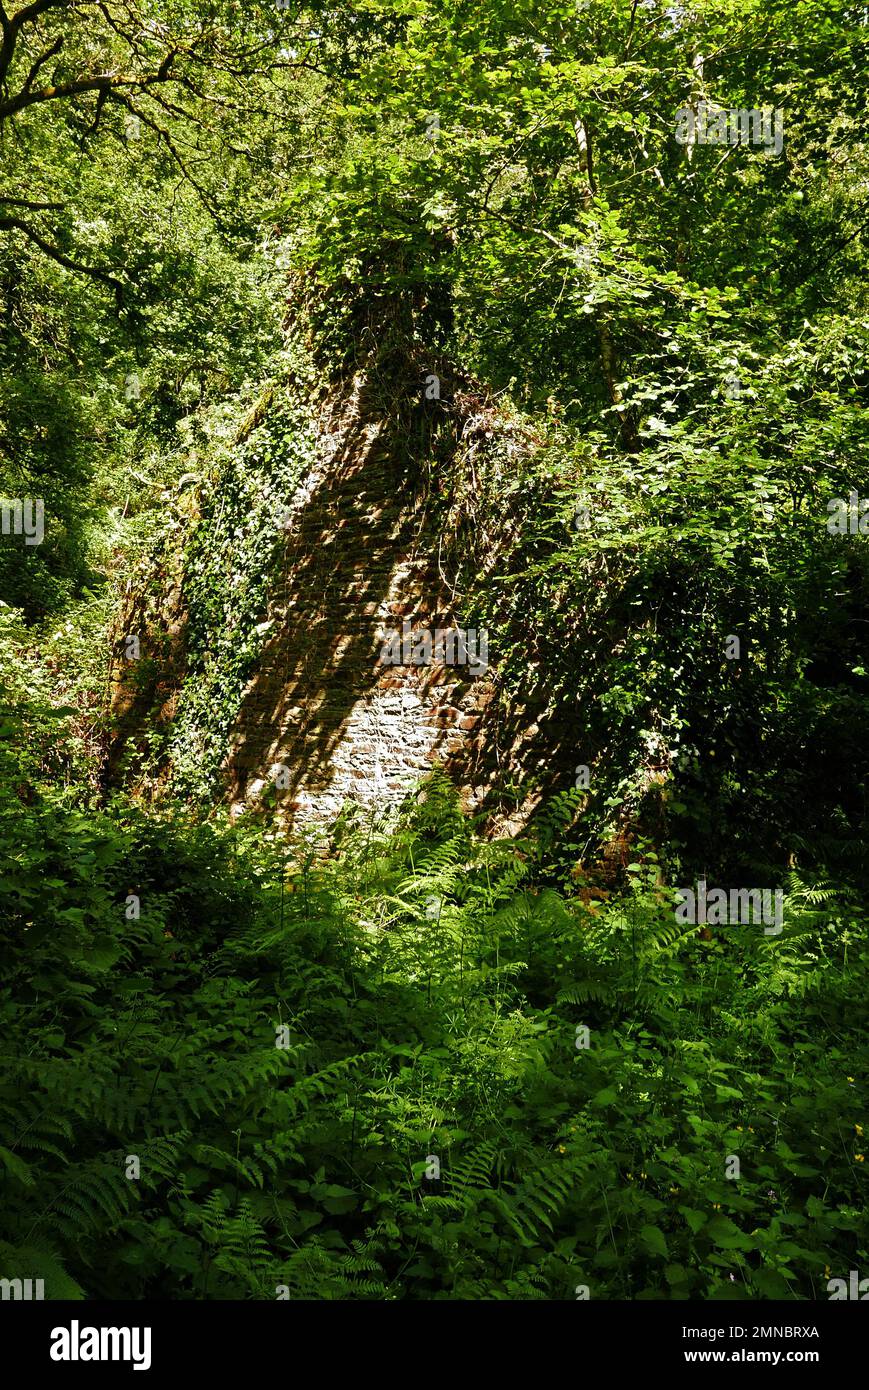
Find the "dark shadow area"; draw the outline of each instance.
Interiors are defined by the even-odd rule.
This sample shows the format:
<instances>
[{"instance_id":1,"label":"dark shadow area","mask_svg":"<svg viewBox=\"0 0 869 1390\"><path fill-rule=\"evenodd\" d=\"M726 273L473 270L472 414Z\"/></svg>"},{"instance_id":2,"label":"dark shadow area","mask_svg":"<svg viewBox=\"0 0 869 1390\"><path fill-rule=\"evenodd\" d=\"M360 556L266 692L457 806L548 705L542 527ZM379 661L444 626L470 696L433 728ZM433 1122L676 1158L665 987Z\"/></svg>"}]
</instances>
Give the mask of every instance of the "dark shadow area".
<instances>
[{"instance_id":1,"label":"dark shadow area","mask_svg":"<svg viewBox=\"0 0 869 1390\"><path fill-rule=\"evenodd\" d=\"M275 621L231 730L232 751L225 766L230 799L244 800L249 783L268 779L277 763L288 769L288 786L275 787L275 797L285 811L292 813L297 790L318 791L330 785L332 759L356 703L390 673L380 662L382 624L400 629L403 618L435 614L443 601L437 585L437 529L426 511L423 474L410 456L424 457L439 424L410 394L386 411L367 386L337 422L338 452L326 463L324 478L292 524L270 598L268 616ZM397 568L403 571L398 609L387 616L383 610Z\"/></svg>"}]
</instances>

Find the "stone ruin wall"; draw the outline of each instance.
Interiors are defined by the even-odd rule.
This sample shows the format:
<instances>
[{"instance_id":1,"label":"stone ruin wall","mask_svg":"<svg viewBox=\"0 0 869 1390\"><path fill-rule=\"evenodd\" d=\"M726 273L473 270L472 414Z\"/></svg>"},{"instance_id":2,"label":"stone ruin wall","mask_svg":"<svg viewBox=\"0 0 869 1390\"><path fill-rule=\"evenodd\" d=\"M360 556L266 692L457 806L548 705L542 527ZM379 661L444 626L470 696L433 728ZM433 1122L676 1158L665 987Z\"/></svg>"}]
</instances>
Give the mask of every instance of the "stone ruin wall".
<instances>
[{"instance_id":1,"label":"stone ruin wall","mask_svg":"<svg viewBox=\"0 0 869 1390\"><path fill-rule=\"evenodd\" d=\"M413 634L466 626L442 569L439 534L427 521L416 487L387 424L364 408L365 382L358 378L349 392L322 411L317 458L289 507L282 555L265 616L269 631L236 712L223 769L228 807L234 817L257 809L270 784L275 787L275 817L288 831L329 822L348 799L377 814L395 805L436 765L443 767L458 787L466 810L479 811L505 774L552 772L557 729L540 726L541 711L507 706L499 695L496 668L475 676L467 665L387 665L380 660L384 641L407 621ZM170 634L170 667L149 697L160 722L170 722L184 675L182 582L174 578L162 635ZM143 713L121 662L114 673L112 705L118 731L109 766L122 767L124 742L134 737ZM490 819L495 833L516 832L526 821L539 794L508 814L501 810Z\"/></svg>"}]
</instances>

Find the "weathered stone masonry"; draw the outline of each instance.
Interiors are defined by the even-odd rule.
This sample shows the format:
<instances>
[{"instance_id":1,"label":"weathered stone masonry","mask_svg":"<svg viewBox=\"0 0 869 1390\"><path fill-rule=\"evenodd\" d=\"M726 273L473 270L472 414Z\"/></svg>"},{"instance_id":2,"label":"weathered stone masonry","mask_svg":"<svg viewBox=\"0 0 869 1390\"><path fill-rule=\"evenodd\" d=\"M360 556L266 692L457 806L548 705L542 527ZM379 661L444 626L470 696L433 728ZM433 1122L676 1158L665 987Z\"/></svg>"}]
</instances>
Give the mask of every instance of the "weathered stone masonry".
<instances>
[{"instance_id":1,"label":"weathered stone masonry","mask_svg":"<svg viewBox=\"0 0 869 1390\"><path fill-rule=\"evenodd\" d=\"M347 798L377 812L399 801L438 761L450 769L479 724L492 695L491 683L484 675L473 680L466 666L384 666L379 660L384 639L407 619L414 628L442 629L461 622L439 570L437 536L430 533L412 482L404 475L381 422L366 423L355 399L340 408L323 437L323 456L288 522L282 577L274 586L267 619L273 626L240 704L226 765L232 809L237 814L257 803L269 783L289 780L289 786L275 791L279 819L296 826L332 818ZM465 802L474 804L474 788L465 788Z\"/></svg>"},{"instance_id":2,"label":"weathered stone masonry","mask_svg":"<svg viewBox=\"0 0 869 1390\"><path fill-rule=\"evenodd\" d=\"M406 412L373 408L367 384L361 375L341 397L320 403L317 458L289 506L279 563L261 622L267 625L263 645L239 703L227 742L219 795L236 817L268 805L287 830L330 821L348 799L377 814L395 805L438 763L452 776L467 810L485 809L490 834L521 830L547 786L563 784L564 767L576 761L572 730L553 727L544 708L505 702L498 694L496 668L475 677L467 665L394 666L380 663L384 640L408 619L414 632L477 625L461 608L442 569L443 538L426 505L425 491L409 452ZM115 666L112 698L115 732L107 764L107 778L151 799L171 783L171 769L137 775L137 752L149 722L169 733L186 675L183 557L173 551L169 565L161 560L159 578L130 588L121 631L148 631L147 648L160 656L148 681L121 660ZM500 788L530 777L528 796L501 803ZM499 419L484 403L477 428L485 438Z\"/></svg>"}]
</instances>

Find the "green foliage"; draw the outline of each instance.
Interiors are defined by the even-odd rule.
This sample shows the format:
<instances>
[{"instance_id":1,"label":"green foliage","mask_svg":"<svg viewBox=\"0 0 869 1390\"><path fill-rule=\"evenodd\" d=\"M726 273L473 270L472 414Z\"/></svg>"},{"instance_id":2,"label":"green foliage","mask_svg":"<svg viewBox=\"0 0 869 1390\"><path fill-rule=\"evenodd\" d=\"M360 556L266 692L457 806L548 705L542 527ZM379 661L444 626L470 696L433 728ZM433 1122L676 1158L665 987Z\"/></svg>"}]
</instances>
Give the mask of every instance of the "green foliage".
<instances>
[{"instance_id":1,"label":"green foliage","mask_svg":"<svg viewBox=\"0 0 869 1390\"><path fill-rule=\"evenodd\" d=\"M828 502L865 489L869 317L865 288L866 18L847 0L641 4L633 0L366 3L364 8L70 2L18 7L0 38L0 497L45 500L45 544L0 536L0 1049L0 1277L43 1278L50 1298L561 1299L810 1299L869 1260L865 1192L866 1027L867 537L830 534ZM442 525L441 570L488 628L501 704L557 730L550 769L500 788L505 800L555 784L526 839L489 840L436 775L386 830L344 813L318 849L198 820L215 800L241 696L268 641L267 606L286 538L281 522L318 452L312 388L359 370L391 441L427 481L426 505ZM181 670L167 670L168 639L144 657L136 679L177 697L172 724L147 723L127 771L163 777L175 795L171 815L107 798L101 785L111 630L126 586L149 617L174 602ZM784 885L784 930L696 928L676 921L671 885L704 873L722 882ZM678 142L676 112L703 103L784 111L784 150ZM420 367L460 380L471 409L432 403L424 458L413 419ZM576 763L591 767L588 789L564 783Z\"/></svg>"},{"instance_id":2,"label":"green foliage","mask_svg":"<svg viewBox=\"0 0 869 1390\"><path fill-rule=\"evenodd\" d=\"M300 484L315 460L316 436L311 414L283 384L267 391L267 417L242 440L228 448L199 500L200 516L186 540L183 589L187 614L185 683L171 735L170 753L174 790L207 802L213 798L231 727L245 684L268 637L270 625L265 616L270 590L280 577L278 566L286 544L290 505Z\"/></svg>"},{"instance_id":3,"label":"green foliage","mask_svg":"<svg viewBox=\"0 0 869 1390\"><path fill-rule=\"evenodd\" d=\"M668 839L669 854L731 874L756 863L782 863L811 844L821 866L834 857L842 874L859 873L865 829L862 787L869 772L862 733L869 710L863 668L867 552L863 538L829 534L827 501L848 495L866 447L864 409L851 395L850 381L866 369L866 327L830 319L756 368L749 395L736 402L711 400L685 421L657 418L644 426L645 447L625 465L603 446L596 452L556 431L521 499L524 517L497 583L487 586L489 630L501 633L500 656L508 687L550 705L577 728L576 759L593 766L583 828L603 834L626 809L640 815L650 787L654 790L657 837Z\"/></svg>"},{"instance_id":4,"label":"green foliage","mask_svg":"<svg viewBox=\"0 0 869 1390\"><path fill-rule=\"evenodd\" d=\"M0 807L5 932L0 957L4 1081L0 1090L4 1276L31 1277L48 1268L50 1296L221 1298L571 1298L582 1283L598 1298L813 1298L825 1287L824 1270L857 1267L867 1259L861 1128L866 1118L855 1083L867 1066L865 915L841 892L792 886L780 942L735 927L709 944L674 924L671 904L649 874L637 871L631 889L600 912L540 885L541 849L532 842L479 842L437 778L389 836L345 821L337 857L292 861L287 851L122 809L90 819L41 795L27 806L7 791ZM743 1165L738 1184L724 1178L728 1155ZM129 918L125 898L139 896L142 916ZM590 1047L579 1047L579 1023L590 1028ZM125 1176L132 1154L140 1163L139 1179Z\"/></svg>"},{"instance_id":5,"label":"green foliage","mask_svg":"<svg viewBox=\"0 0 869 1390\"><path fill-rule=\"evenodd\" d=\"M534 701L553 723L576 730L563 762L592 767L581 837L590 846L632 819L666 845L671 865L711 865L725 877L812 851L822 872L842 844L837 871L859 873L865 829L865 541L828 534L826 503L859 486L866 451L867 331L861 192L869 147L859 74L868 31L851 5L703 5L689 11L609 0L580 5L485 3L471 16L433 0L322 100L336 138L287 192L293 261L315 289L309 315L323 361L344 362L403 341L416 361L457 360L507 396L507 407L522 409L531 446L522 455L471 446L466 463L468 500L455 505L461 450L440 463L443 528L462 595L485 617L499 674L513 702ZM783 111L783 148L679 143L676 113L703 102L738 111L763 105ZM725 653L730 634L742 644L738 661Z\"/></svg>"}]
</instances>

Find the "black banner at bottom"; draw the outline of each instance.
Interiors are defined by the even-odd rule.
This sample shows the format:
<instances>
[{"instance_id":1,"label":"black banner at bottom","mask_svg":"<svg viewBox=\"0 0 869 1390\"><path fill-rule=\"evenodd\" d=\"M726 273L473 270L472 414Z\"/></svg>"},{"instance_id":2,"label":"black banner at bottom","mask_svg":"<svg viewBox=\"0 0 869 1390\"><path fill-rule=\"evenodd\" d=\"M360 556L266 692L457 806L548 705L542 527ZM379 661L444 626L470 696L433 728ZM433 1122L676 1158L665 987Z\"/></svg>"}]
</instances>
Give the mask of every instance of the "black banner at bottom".
<instances>
[{"instance_id":1,"label":"black banner at bottom","mask_svg":"<svg viewBox=\"0 0 869 1390\"><path fill-rule=\"evenodd\" d=\"M394 1369L409 1363L401 1351L402 1334L415 1338L414 1358L433 1355L448 1365L452 1337L454 1355L477 1351L489 1370L496 1369L501 1354L514 1360L518 1349L546 1366L563 1350L572 1358L593 1356L615 1370L670 1373L676 1367L703 1372L709 1366L759 1366L775 1371L806 1366L829 1375L864 1363L869 1315L861 1299L813 1303L576 1302L572 1303L340 1303L0 1302L0 1332L5 1366L13 1359L17 1370L91 1378L108 1369L114 1374L215 1373L223 1384L273 1366L290 1372L304 1353L322 1373L346 1366L357 1375L363 1360L379 1348Z\"/></svg>"}]
</instances>

